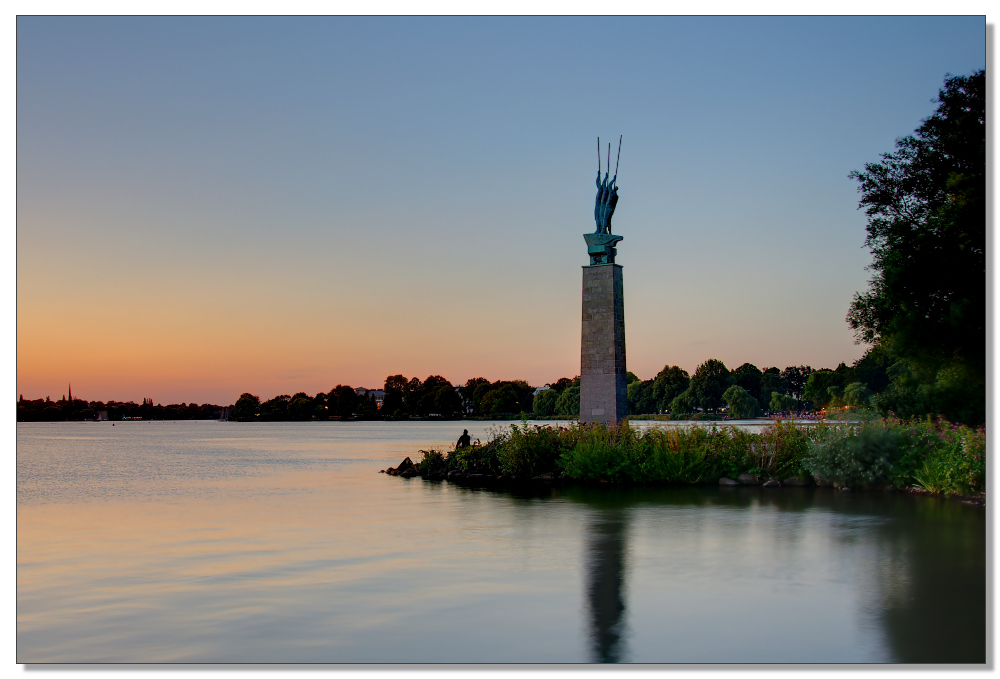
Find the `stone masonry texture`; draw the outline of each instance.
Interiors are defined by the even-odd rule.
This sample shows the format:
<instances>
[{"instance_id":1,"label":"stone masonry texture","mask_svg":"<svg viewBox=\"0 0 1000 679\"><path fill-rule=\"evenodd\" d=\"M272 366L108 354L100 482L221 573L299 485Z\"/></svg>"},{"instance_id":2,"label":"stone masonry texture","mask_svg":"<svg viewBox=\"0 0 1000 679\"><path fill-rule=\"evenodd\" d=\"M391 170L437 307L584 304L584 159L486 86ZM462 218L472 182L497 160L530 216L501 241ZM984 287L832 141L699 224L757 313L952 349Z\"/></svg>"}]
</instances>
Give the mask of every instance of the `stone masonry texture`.
<instances>
[{"instance_id":1,"label":"stone masonry texture","mask_svg":"<svg viewBox=\"0 0 1000 679\"><path fill-rule=\"evenodd\" d=\"M583 266L581 366L581 401L580 422L585 423L595 422L616 423L628 415L622 266L615 264Z\"/></svg>"}]
</instances>

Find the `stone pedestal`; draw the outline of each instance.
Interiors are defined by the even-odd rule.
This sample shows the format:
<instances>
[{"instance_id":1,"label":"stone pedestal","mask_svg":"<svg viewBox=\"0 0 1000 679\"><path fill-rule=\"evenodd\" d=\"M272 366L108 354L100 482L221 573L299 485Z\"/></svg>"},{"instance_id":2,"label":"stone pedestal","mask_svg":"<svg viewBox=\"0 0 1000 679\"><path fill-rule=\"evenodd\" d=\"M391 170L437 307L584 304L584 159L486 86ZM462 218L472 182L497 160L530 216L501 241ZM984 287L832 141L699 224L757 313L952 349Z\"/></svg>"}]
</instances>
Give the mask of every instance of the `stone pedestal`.
<instances>
[{"instance_id":1,"label":"stone pedestal","mask_svg":"<svg viewBox=\"0 0 1000 679\"><path fill-rule=\"evenodd\" d=\"M580 378L581 398L580 422L585 423L595 422L616 423L628 415L622 267L616 264L598 264L583 267L581 366Z\"/></svg>"}]
</instances>

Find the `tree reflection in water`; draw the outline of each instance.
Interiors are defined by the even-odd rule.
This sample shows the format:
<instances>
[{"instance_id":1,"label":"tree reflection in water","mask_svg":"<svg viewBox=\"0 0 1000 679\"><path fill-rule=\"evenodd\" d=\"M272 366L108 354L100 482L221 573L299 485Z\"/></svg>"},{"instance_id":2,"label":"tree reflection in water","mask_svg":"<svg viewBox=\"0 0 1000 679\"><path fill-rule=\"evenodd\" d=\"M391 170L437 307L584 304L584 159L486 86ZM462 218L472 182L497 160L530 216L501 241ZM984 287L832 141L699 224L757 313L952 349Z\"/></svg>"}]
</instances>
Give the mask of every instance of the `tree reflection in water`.
<instances>
[{"instance_id":1,"label":"tree reflection in water","mask_svg":"<svg viewBox=\"0 0 1000 679\"><path fill-rule=\"evenodd\" d=\"M587 600L589 606L592 662L613 663L622 661L624 656L624 640L625 610L624 593L626 534L626 514L624 509L597 509L588 529L587 546Z\"/></svg>"}]
</instances>

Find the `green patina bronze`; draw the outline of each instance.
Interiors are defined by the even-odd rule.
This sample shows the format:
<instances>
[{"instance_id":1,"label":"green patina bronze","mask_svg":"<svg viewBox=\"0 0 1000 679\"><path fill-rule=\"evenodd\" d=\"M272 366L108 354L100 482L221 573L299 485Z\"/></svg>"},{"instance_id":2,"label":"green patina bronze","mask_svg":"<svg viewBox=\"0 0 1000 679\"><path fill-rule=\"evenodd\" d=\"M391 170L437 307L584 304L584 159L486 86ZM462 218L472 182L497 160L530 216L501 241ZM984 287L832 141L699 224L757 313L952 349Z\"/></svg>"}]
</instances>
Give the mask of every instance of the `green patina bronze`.
<instances>
[{"instance_id":1,"label":"green patina bronze","mask_svg":"<svg viewBox=\"0 0 1000 679\"><path fill-rule=\"evenodd\" d=\"M610 264L614 264L617 251L615 245L624 237L608 233L604 234L593 233L583 234L587 244L590 261L591 266Z\"/></svg>"},{"instance_id":2,"label":"green patina bronze","mask_svg":"<svg viewBox=\"0 0 1000 679\"><path fill-rule=\"evenodd\" d=\"M608 166L602 182L600 171L600 142L598 137L598 170L596 182L597 190L594 213L596 228L595 232L591 234L584 234L591 266L614 264L617 251L615 245L624 238L611 233L611 221L618 199L617 173L618 165L616 160L616 172L609 182L610 168L610 142L607 160ZM620 138L618 155L620 160L621 138Z\"/></svg>"}]
</instances>

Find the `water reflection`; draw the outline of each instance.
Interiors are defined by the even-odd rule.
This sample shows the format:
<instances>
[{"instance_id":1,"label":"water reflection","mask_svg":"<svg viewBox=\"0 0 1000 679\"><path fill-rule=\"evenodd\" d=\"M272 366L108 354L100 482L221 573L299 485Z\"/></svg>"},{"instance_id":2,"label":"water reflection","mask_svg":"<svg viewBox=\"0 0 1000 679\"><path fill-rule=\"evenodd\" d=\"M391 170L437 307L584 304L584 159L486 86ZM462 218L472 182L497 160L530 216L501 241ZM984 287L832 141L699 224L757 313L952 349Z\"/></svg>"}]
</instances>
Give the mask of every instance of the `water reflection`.
<instances>
[{"instance_id":1,"label":"water reflection","mask_svg":"<svg viewBox=\"0 0 1000 679\"><path fill-rule=\"evenodd\" d=\"M587 546L587 602L589 607L592 662L615 663L624 661L624 646L625 604L624 597L626 542L626 515L623 509L598 510L588 527Z\"/></svg>"}]
</instances>

